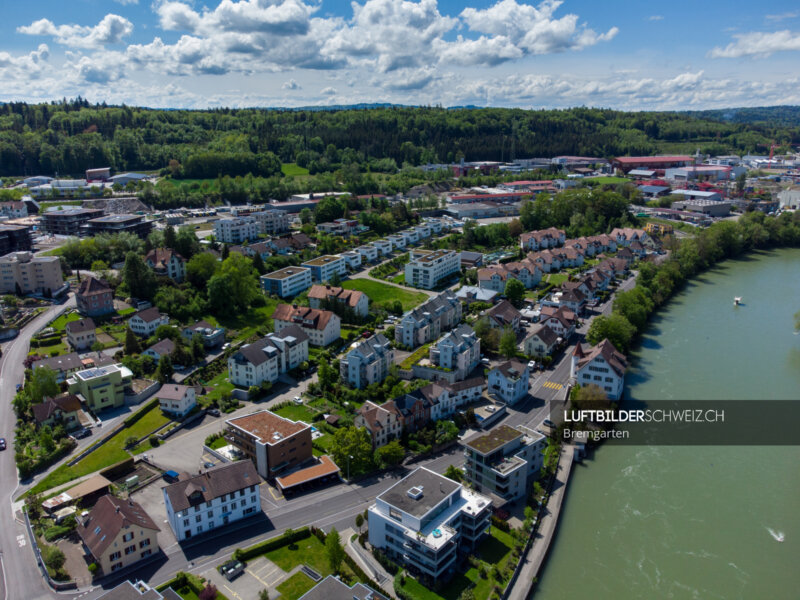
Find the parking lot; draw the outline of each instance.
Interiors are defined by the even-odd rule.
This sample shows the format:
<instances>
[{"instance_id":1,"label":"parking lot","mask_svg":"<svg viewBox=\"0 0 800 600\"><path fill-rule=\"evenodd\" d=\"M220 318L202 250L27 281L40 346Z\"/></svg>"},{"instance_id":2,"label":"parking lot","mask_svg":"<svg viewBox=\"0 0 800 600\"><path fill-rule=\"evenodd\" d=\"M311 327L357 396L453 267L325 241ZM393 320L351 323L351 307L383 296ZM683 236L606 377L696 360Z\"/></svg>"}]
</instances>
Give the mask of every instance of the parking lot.
<instances>
[{"instance_id":1,"label":"parking lot","mask_svg":"<svg viewBox=\"0 0 800 600\"><path fill-rule=\"evenodd\" d=\"M289 575L276 565L262 556L250 561L243 573L237 576L230 582L213 567L200 574L216 586L219 591L229 598L240 600L256 599L260 591L266 588L270 593L270 598L276 596L275 588Z\"/></svg>"},{"instance_id":2,"label":"parking lot","mask_svg":"<svg viewBox=\"0 0 800 600\"><path fill-rule=\"evenodd\" d=\"M159 478L143 488L131 494L130 498L134 501L139 503L145 511L153 520L160 530L157 536L160 548L165 552L176 545L177 541L167 520L166 509L162 490L168 483L164 480Z\"/></svg>"}]
</instances>

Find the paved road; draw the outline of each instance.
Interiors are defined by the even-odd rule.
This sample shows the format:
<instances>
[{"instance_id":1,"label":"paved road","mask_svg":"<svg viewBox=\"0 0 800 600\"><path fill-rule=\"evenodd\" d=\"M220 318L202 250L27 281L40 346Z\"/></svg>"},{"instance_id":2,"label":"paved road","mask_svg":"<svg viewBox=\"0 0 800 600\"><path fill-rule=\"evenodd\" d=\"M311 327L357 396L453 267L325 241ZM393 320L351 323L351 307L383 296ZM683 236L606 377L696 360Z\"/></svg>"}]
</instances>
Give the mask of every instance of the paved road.
<instances>
[{"instance_id":1,"label":"paved road","mask_svg":"<svg viewBox=\"0 0 800 600\"><path fill-rule=\"evenodd\" d=\"M24 374L23 361L27 354L31 337L38 330L67 309L76 306L73 296L65 304L53 306L45 311L23 328L18 337L4 345L0 368L0 436L5 437L9 448L0 455L0 524L0 546L4 576L6 600L33 600L50 597L52 593L44 581L37 567L27 535L21 522L16 521L11 506L17 487L17 472L14 460L14 427L16 420L11 403L15 394L16 384L23 382Z\"/></svg>"}]
</instances>

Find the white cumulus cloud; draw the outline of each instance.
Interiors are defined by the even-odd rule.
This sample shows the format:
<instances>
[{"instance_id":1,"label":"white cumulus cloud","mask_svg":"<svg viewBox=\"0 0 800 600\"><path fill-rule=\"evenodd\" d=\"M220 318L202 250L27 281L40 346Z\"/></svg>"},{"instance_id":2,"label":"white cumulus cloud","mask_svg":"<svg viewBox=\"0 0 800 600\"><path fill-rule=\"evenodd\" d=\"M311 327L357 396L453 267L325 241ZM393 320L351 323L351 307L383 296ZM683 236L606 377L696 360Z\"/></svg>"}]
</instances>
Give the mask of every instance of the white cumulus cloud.
<instances>
[{"instance_id":1,"label":"white cumulus cloud","mask_svg":"<svg viewBox=\"0 0 800 600\"><path fill-rule=\"evenodd\" d=\"M718 47L713 48L708 55L712 58L733 58L744 57L765 58L776 52L783 51L795 51L800 50L800 32L794 32L787 30L772 32L752 32L734 35L735 41L722 48Z\"/></svg>"},{"instance_id":2,"label":"white cumulus cloud","mask_svg":"<svg viewBox=\"0 0 800 600\"><path fill-rule=\"evenodd\" d=\"M127 19L115 14L107 14L96 26L83 26L71 24L57 26L48 19L41 19L26 26L17 27L17 32L28 35L52 36L57 43L71 47L84 48L91 48L120 43L133 32L133 24Z\"/></svg>"}]
</instances>

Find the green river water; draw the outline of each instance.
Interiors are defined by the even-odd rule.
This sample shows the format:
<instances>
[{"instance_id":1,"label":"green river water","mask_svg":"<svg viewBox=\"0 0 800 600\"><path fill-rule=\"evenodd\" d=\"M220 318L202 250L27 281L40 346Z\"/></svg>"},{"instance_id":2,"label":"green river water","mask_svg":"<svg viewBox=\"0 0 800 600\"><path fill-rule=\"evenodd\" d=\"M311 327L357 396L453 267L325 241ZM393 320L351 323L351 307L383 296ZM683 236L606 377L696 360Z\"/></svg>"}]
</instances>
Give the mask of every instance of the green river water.
<instances>
[{"instance_id":1,"label":"green river water","mask_svg":"<svg viewBox=\"0 0 800 600\"><path fill-rule=\"evenodd\" d=\"M800 599L800 447L741 446L737 447L605 446L598 449L590 459L575 465L555 539L535 593L536 600L645 598ZM642 401L668 399L800 399L800 336L792 333L792 315L800 309L800 249L791 249L753 254L744 260L728 261L686 287L657 316L631 359L625 396ZM733 297L741 296L745 306L733 307Z\"/></svg>"}]
</instances>

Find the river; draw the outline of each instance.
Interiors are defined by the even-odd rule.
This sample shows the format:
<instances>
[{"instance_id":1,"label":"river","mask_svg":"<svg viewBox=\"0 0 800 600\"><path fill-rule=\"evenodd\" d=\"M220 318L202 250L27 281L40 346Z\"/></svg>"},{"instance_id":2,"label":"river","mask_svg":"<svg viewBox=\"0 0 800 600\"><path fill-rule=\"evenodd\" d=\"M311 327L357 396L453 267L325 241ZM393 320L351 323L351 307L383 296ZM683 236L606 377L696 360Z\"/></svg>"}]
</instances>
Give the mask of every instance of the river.
<instances>
[{"instance_id":1,"label":"river","mask_svg":"<svg viewBox=\"0 0 800 600\"><path fill-rule=\"evenodd\" d=\"M554 542L534 596L536 600L660 598L800 599L800 447L741 446L737 447L603 446L581 465L575 465ZM800 309L800 249L754 253L742 260L728 261L689 284L653 320L632 358L626 384L626 397L645 402L662 399L800 399L800 335L792 335L792 315ZM733 297L741 296L745 305L734 308Z\"/></svg>"}]
</instances>

